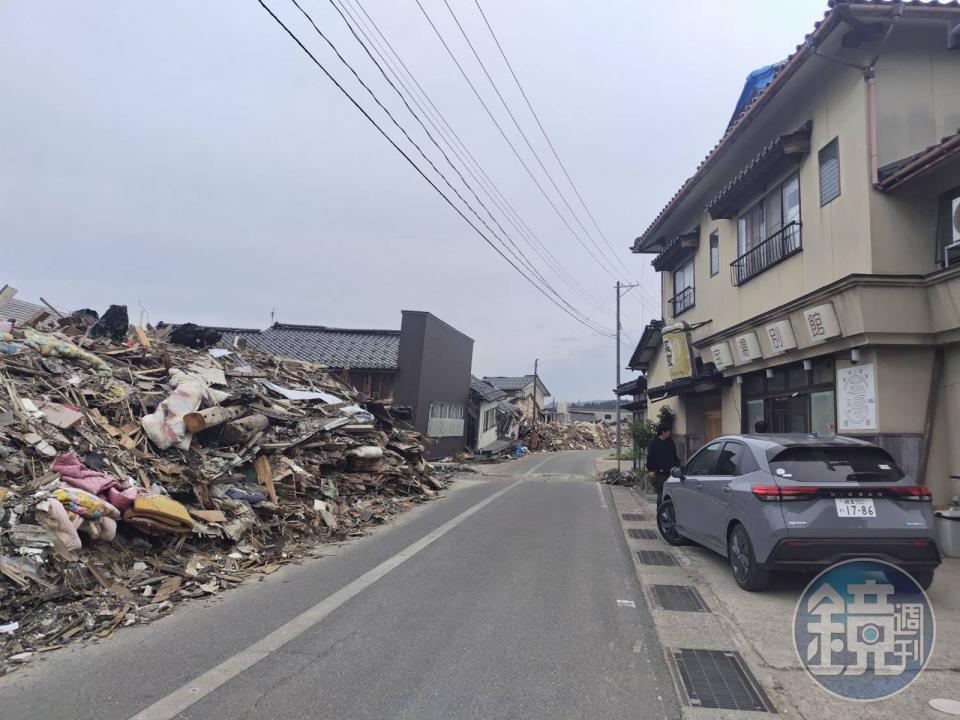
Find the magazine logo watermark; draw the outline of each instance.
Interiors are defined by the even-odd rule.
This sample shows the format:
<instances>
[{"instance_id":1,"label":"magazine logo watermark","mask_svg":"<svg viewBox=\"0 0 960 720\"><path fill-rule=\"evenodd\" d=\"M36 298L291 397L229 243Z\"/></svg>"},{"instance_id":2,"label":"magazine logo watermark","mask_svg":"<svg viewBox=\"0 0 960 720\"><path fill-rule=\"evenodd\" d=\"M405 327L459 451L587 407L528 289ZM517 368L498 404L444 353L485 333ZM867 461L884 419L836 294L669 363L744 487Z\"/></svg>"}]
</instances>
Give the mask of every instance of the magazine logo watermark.
<instances>
[{"instance_id":1,"label":"magazine logo watermark","mask_svg":"<svg viewBox=\"0 0 960 720\"><path fill-rule=\"evenodd\" d=\"M932 607L923 590L907 572L886 562L863 559L847 561L833 566L820 574L808 585L798 602L794 615L793 631L795 648L802 664L814 680L830 692L844 699L867 701L883 699L899 692L911 684L924 669L934 649L935 621Z\"/></svg>"}]
</instances>

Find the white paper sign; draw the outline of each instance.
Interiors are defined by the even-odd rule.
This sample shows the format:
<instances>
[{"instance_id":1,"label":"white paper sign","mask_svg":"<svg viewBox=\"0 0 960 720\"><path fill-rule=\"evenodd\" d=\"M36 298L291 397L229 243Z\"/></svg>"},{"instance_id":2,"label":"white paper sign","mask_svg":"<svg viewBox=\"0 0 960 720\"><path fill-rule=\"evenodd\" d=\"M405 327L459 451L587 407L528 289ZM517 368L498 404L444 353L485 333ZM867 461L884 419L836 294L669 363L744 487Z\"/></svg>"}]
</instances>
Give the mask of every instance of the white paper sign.
<instances>
[{"instance_id":1,"label":"white paper sign","mask_svg":"<svg viewBox=\"0 0 960 720\"><path fill-rule=\"evenodd\" d=\"M863 364L837 370L838 410L838 427L841 432L846 431L877 430L877 406L874 364Z\"/></svg>"}]
</instances>

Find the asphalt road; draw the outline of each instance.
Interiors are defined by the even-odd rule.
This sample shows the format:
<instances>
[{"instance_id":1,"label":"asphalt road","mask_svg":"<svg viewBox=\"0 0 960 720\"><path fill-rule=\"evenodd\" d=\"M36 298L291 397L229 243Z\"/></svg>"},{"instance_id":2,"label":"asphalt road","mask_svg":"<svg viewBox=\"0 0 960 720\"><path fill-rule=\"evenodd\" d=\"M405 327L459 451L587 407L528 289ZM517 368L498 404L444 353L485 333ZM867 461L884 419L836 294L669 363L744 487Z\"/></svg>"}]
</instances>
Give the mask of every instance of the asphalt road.
<instances>
[{"instance_id":1,"label":"asphalt road","mask_svg":"<svg viewBox=\"0 0 960 720\"><path fill-rule=\"evenodd\" d=\"M421 507L369 537L342 546L331 556L294 565L208 603L185 603L161 621L121 632L105 642L55 652L0 680L0 716L6 720L193 718L207 720L282 717L354 719L549 718L680 718L675 693L607 489L576 473L592 472L593 452L536 455L496 468L500 476L474 476L457 483L445 498Z\"/></svg>"}]
</instances>

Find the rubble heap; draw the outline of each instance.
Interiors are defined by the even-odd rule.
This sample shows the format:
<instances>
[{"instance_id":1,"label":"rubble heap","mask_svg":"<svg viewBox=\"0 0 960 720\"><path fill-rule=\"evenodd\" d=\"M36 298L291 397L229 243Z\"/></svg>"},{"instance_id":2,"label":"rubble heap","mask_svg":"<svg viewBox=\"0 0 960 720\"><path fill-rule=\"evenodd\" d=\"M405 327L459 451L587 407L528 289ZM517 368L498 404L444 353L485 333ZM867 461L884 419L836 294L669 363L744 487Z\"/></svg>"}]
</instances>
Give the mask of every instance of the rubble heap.
<instances>
[{"instance_id":1,"label":"rubble heap","mask_svg":"<svg viewBox=\"0 0 960 720\"><path fill-rule=\"evenodd\" d=\"M593 449L605 449L615 447L615 430L601 423L583 422L557 422L555 423L542 423L523 441L531 450L538 451L580 450Z\"/></svg>"},{"instance_id":2,"label":"rubble heap","mask_svg":"<svg viewBox=\"0 0 960 720\"><path fill-rule=\"evenodd\" d=\"M158 618L180 600L212 594L237 585L252 573L267 574L325 542L343 539L434 495L444 484L423 459L422 437L397 425L388 403L363 397L316 365L272 357L253 350L198 348L216 337L192 335L188 348L171 342L170 331L117 330L112 322L105 332L91 332L91 318L75 314L50 331L0 326L0 674L34 655L77 640L108 637L117 627Z\"/></svg>"}]
</instances>

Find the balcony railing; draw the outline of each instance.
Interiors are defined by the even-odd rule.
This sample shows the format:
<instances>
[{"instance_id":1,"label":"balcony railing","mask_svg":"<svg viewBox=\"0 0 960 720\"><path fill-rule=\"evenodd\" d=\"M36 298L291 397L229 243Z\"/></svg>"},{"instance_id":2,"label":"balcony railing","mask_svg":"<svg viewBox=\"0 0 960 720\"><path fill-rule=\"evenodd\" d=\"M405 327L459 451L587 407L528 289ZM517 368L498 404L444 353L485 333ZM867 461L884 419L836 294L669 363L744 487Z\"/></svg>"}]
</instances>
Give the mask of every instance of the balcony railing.
<instances>
[{"instance_id":1,"label":"balcony railing","mask_svg":"<svg viewBox=\"0 0 960 720\"><path fill-rule=\"evenodd\" d=\"M801 237L801 225L799 221L792 221L765 240L734 260L731 264L731 281L734 286L739 286L743 283L802 250Z\"/></svg>"},{"instance_id":2,"label":"balcony railing","mask_svg":"<svg viewBox=\"0 0 960 720\"><path fill-rule=\"evenodd\" d=\"M695 290L693 286L688 286L676 294L669 302L672 308L672 316L676 316L693 307L695 303Z\"/></svg>"}]
</instances>

